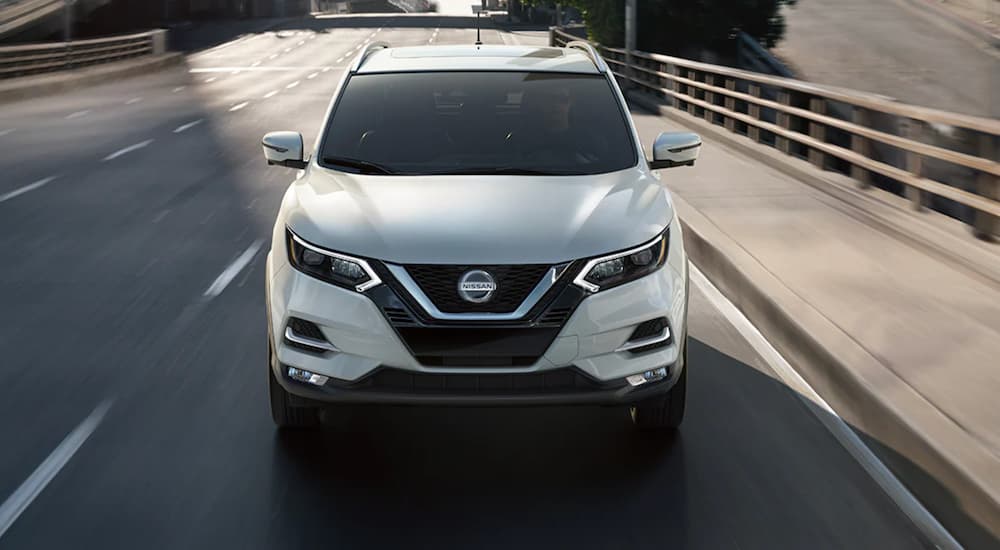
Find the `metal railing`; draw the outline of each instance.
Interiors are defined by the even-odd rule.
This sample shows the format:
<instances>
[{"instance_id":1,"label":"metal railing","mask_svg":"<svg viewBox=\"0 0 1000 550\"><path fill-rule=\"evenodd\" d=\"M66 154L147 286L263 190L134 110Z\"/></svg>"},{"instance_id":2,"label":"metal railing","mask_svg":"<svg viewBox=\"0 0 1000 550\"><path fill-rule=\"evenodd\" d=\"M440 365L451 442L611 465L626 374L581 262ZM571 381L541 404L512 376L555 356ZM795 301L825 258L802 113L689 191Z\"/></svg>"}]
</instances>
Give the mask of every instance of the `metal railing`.
<instances>
[{"instance_id":1,"label":"metal railing","mask_svg":"<svg viewBox=\"0 0 1000 550\"><path fill-rule=\"evenodd\" d=\"M871 186L874 176L902 186L902 192L916 211L926 207L932 197L941 197L971 210L969 216L956 216L970 223L980 239L1000 235L1000 120L964 115L901 103L882 96L822 86L798 80L761 74L669 56L596 45L623 87L638 89L654 95L678 109L788 153L806 158L819 168L841 170L857 180L862 187ZM962 178L970 183L964 189L929 177L943 166L968 173ZM550 31L550 44L558 47L578 38L553 27ZM949 134L962 136L961 140L947 140L946 146L927 128L938 128ZM834 116L834 112L849 112L849 120Z\"/></svg>"},{"instance_id":2,"label":"metal railing","mask_svg":"<svg viewBox=\"0 0 1000 550\"><path fill-rule=\"evenodd\" d=\"M17 77L73 69L143 56L164 53L165 49L166 31L156 30L150 32L88 40L0 47L0 79Z\"/></svg>"}]
</instances>

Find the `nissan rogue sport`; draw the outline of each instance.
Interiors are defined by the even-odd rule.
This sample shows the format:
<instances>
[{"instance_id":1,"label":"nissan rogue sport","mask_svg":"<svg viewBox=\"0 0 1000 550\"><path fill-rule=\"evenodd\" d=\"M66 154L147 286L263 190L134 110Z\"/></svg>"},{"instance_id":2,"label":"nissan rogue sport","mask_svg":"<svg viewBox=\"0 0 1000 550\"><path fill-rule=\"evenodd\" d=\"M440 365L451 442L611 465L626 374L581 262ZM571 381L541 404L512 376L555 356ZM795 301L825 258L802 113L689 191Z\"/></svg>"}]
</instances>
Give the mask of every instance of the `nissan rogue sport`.
<instances>
[{"instance_id":1,"label":"nissan rogue sport","mask_svg":"<svg viewBox=\"0 0 1000 550\"><path fill-rule=\"evenodd\" d=\"M653 143L651 161L647 161L614 74L589 44L574 41L565 48L472 45L392 48L382 43L367 46L347 70L332 99L312 155L306 156L300 133L271 132L262 139L267 163L299 170L281 202L266 268L270 407L274 422L281 428L314 426L331 404L483 406L597 405L622 407L639 428L666 431L676 428L684 416L687 364L688 266L680 226L669 193L653 170L694 164L702 141L696 134L664 132Z\"/></svg>"}]
</instances>

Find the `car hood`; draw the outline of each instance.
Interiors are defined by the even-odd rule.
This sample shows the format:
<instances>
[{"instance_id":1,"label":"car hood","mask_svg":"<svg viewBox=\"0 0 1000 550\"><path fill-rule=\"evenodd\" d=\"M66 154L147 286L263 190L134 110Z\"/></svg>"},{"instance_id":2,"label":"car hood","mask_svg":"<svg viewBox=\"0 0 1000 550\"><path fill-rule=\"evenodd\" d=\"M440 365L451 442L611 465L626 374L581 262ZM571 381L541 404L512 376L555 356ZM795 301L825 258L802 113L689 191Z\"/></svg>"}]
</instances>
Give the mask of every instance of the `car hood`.
<instances>
[{"instance_id":1,"label":"car hood","mask_svg":"<svg viewBox=\"0 0 1000 550\"><path fill-rule=\"evenodd\" d=\"M306 241L336 251L395 263L488 264L554 263L599 255L631 247L657 236L672 219L672 205L662 183L643 170L633 169L594 176L379 176L350 174L314 167L292 185L283 206L288 226Z\"/></svg>"}]
</instances>

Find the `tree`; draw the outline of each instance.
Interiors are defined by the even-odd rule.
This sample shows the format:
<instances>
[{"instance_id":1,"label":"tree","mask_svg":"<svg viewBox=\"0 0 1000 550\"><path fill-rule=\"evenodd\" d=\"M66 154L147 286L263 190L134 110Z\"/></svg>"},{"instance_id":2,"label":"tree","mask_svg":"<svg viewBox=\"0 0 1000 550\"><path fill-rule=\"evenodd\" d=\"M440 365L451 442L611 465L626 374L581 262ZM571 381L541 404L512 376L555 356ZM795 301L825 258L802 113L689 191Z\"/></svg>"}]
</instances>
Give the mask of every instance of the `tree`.
<instances>
[{"instance_id":1,"label":"tree","mask_svg":"<svg viewBox=\"0 0 1000 550\"><path fill-rule=\"evenodd\" d=\"M780 10L783 5L794 5L798 0L638 0L638 48L643 50L672 54L703 48L724 52L732 48L732 39L736 32L742 30L766 47L773 47L784 36L785 22ZM621 46L624 42L624 0L564 0L566 4L575 6L584 14L590 39L609 46Z\"/></svg>"}]
</instances>

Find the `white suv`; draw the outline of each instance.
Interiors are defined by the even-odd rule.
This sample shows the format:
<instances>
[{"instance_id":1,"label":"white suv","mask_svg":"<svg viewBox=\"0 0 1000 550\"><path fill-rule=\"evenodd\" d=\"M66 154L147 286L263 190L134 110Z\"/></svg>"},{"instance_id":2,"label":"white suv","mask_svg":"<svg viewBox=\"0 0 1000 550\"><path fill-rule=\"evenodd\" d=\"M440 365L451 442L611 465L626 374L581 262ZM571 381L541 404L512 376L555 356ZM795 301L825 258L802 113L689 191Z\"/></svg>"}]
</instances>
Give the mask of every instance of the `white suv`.
<instances>
[{"instance_id":1,"label":"white suv","mask_svg":"<svg viewBox=\"0 0 1000 550\"><path fill-rule=\"evenodd\" d=\"M688 269L680 227L669 194L653 169L694 164L702 140L695 134L660 134L653 146L653 161L647 162L620 89L604 61L586 43L572 43L566 48L495 46L392 47L375 43L359 54L334 94L312 158L305 157L300 133L270 132L262 142L268 163L301 170L284 197L275 225L266 271L271 413L279 428L317 425L321 409L331 404L528 405L613 405L627 407L639 428L676 429L685 413Z\"/></svg>"}]
</instances>

